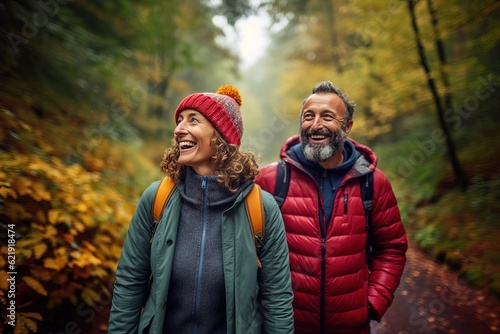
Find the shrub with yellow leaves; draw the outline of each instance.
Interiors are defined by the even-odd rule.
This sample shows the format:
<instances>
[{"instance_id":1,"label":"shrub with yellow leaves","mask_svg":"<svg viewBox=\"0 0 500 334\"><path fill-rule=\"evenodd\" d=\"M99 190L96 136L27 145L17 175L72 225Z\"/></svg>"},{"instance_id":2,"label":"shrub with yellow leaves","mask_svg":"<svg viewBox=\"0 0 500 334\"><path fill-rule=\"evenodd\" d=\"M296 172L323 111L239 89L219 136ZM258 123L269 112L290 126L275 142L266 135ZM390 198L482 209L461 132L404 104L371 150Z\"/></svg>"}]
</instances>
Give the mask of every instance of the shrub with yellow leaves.
<instances>
[{"instance_id":1,"label":"shrub with yellow leaves","mask_svg":"<svg viewBox=\"0 0 500 334\"><path fill-rule=\"evenodd\" d=\"M25 142L17 144L16 149L0 150L0 221L2 233L8 230L13 240L8 244L1 244L1 254L13 253L12 257L0 256L0 306L4 311L14 299L15 305L15 327L8 325L9 319L3 311L1 320L6 332L23 333L43 333L65 331L65 326L69 323L85 332L86 328L102 310L110 307L112 284L124 237L143 186L138 184L131 172L137 167L137 159L129 159L126 148L103 141L96 150L81 157L81 164L68 164L50 148L50 140L39 143L30 140L25 130L35 131L33 127L12 128L15 125L29 124L29 120L22 123L21 116L17 115L17 123L11 125L11 131L25 135ZM15 284L9 297L9 277L15 273Z\"/></svg>"}]
</instances>

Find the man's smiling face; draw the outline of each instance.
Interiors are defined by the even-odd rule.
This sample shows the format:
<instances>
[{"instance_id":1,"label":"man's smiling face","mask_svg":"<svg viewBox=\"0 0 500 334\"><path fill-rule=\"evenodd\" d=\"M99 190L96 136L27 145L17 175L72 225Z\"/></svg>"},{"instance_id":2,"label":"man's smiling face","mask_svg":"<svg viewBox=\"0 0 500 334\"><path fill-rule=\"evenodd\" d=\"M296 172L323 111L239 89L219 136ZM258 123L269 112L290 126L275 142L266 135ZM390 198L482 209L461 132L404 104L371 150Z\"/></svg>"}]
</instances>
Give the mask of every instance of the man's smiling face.
<instances>
[{"instance_id":1,"label":"man's smiling face","mask_svg":"<svg viewBox=\"0 0 500 334\"><path fill-rule=\"evenodd\" d=\"M342 154L343 145L352 126L352 121L346 122L346 108L344 103L335 93L317 93L310 96L304 104L301 116L301 134L300 139L304 153L307 159L314 162L321 163L329 161L330 159L337 158Z\"/></svg>"}]
</instances>

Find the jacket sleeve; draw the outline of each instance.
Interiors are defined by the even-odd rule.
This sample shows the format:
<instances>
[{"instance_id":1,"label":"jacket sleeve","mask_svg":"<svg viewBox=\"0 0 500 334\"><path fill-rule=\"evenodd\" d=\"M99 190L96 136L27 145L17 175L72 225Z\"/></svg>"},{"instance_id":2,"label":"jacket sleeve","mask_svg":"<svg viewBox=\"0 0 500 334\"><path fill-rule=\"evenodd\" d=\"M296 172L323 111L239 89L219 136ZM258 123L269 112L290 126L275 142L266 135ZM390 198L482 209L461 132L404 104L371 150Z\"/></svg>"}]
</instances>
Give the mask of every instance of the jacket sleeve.
<instances>
[{"instance_id":1,"label":"jacket sleeve","mask_svg":"<svg viewBox=\"0 0 500 334\"><path fill-rule=\"evenodd\" d=\"M108 333L137 333L141 310L147 298L149 284L148 283L150 275L150 242L152 218L152 203L154 195L158 186L158 182L154 182L144 192L135 211L128 229L116 272L110 316Z\"/></svg>"},{"instance_id":2,"label":"jacket sleeve","mask_svg":"<svg viewBox=\"0 0 500 334\"><path fill-rule=\"evenodd\" d=\"M293 309L292 305L293 297L289 264L289 256L283 220L279 208L274 199L269 193L263 191L262 194L264 206L265 222L264 244L259 257L263 267L259 271L258 275L260 290L260 298L261 308L264 319L262 333L271 333L275 334L286 333L293 333L294 329L293 318Z\"/></svg>"},{"instance_id":3,"label":"jacket sleeve","mask_svg":"<svg viewBox=\"0 0 500 334\"><path fill-rule=\"evenodd\" d=\"M398 286L403 272L406 260L407 241L404 226L401 220L400 213L397 205L397 201L389 181L381 171L377 169L374 173L374 206L372 214L371 229L372 259L372 269L370 273L368 299L370 307L374 315L375 320L379 321L392 303L394 297L394 293Z\"/></svg>"}]
</instances>

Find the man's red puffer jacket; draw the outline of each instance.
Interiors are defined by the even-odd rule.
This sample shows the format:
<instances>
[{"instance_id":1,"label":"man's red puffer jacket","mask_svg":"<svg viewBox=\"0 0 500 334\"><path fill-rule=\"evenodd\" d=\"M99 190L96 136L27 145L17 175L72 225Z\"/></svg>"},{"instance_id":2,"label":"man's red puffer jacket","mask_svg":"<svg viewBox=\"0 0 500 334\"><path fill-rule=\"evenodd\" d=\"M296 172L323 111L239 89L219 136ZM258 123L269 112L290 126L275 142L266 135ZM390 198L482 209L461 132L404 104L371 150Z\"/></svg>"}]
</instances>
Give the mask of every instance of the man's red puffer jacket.
<instances>
[{"instance_id":1,"label":"man's red puffer jacket","mask_svg":"<svg viewBox=\"0 0 500 334\"><path fill-rule=\"evenodd\" d=\"M372 150L351 140L361 156L345 176L335 196L332 215L326 231L322 231L321 213L324 212L321 192L315 180L295 161L286 152L289 148L298 143L298 135L289 139L282 148L281 157L291 169L290 184L286 200L282 208L290 254L290 263L294 296L294 309L295 333L300 334L337 333L348 334L369 333L369 306L378 321L390 306L402 275L406 259L407 240L394 193L388 180L382 172L376 168L377 158ZM366 255L366 243L367 237L365 216L358 177L367 172L374 172L374 191L371 227L373 253L371 273L368 267ZM276 179L277 163L272 163L262 169L255 181L265 190L274 194Z\"/></svg>"}]
</instances>

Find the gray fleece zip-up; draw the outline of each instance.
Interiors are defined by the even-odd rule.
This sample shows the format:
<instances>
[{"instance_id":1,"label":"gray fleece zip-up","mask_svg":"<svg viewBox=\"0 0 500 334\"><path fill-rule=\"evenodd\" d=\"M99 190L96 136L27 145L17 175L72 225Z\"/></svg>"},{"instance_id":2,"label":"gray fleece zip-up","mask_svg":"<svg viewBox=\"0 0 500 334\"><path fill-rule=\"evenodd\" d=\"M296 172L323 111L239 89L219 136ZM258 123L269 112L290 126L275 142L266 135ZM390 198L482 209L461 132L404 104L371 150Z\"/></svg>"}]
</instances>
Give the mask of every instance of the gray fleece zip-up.
<instances>
[{"instance_id":1,"label":"gray fleece zip-up","mask_svg":"<svg viewBox=\"0 0 500 334\"><path fill-rule=\"evenodd\" d=\"M211 333L215 334L227 332L226 325L225 285L223 268L221 231L222 213L232 205L239 193L231 193L222 184L217 181L215 176L199 176L188 167L185 182L178 185L182 200L181 212L177 237L178 241L176 245L164 325L164 333Z\"/></svg>"},{"instance_id":2,"label":"gray fleece zip-up","mask_svg":"<svg viewBox=\"0 0 500 334\"><path fill-rule=\"evenodd\" d=\"M225 317L227 334L293 334L293 322L292 295L288 251L284 226L278 205L271 194L261 190L265 221L264 246L260 253L261 268L257 267L255 249L244 201L252 186L252 182L240 186L241 191L232 205L222 213L221 233L222 245L222 263L225 285L216 292L225 294L225 311L217 314L217 321ZM150 244L152 217L152 208L159 181L154 181L143 193L132 218L127 233L118 265L109 322L109 334L163 334L165 326L166 305L171 303L169 293L171 289L172 270L178 239L178 230L181 223L180 210L185 199L192 197L194 188L179 182L164 210L152 244ZM211 194L208 198L208 213L212 202L214 198ZM213 317L213 313L205 313L201 318ZM194 298L195 292L189 291L188 298ZM147 284L152 274L152 284ZM177 333L169 328L168 333ZM200 306L203 301L203 295L200 300ZM211 192L210 183L207 189ZM180 191L185 195L182 199Z\"/></svg>"}]
</instances>

